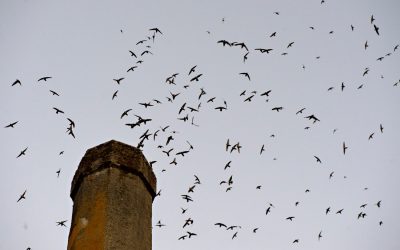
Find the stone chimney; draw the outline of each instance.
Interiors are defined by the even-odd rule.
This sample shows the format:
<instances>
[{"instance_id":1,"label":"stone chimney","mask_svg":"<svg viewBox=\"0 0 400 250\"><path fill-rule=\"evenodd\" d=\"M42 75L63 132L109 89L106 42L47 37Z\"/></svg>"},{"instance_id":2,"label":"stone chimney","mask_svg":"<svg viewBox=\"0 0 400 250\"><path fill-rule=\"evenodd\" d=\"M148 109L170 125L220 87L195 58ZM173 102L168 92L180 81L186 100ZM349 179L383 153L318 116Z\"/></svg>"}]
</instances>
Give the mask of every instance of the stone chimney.
<instances>
[{"instance_id":1,"label":"stone chimney","mask_svg":"<svg viewBox=\"0 0 400 250\"><path fill-rule=\"evenodd\" d=\"M111 140L88 150L82 159L72 181L70 196L74 203L67 250L152 250L152 202L156 195L156 178L149 164L139 149L117 141Z\"/></svg>"}]
</instances>

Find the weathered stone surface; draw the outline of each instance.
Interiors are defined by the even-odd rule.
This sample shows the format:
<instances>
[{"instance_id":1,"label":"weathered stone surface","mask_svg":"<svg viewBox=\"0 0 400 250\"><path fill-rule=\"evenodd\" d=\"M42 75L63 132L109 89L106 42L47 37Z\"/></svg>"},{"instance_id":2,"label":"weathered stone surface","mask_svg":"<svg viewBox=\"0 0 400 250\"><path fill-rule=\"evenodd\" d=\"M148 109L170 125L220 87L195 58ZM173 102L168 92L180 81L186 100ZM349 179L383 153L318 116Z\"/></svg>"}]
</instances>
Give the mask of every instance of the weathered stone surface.
<instances>
[{"instance_id":1,"label":"weathered stone surface","mask_svg":"<svg viewBox=\"0 0 400 250\"><path fill-rule=\"evenodd\" d=\"M125 144L115 141L111 141L88 150L80 163L73 180L71 190L71 197L74 201L74 205L68 245L68 250L96 250L100 249L109 250L113 249L124 250L151 250L151 232L152 202L156 192L156 178L149 165L140 150Z\"/></svg>"}]
</instances>

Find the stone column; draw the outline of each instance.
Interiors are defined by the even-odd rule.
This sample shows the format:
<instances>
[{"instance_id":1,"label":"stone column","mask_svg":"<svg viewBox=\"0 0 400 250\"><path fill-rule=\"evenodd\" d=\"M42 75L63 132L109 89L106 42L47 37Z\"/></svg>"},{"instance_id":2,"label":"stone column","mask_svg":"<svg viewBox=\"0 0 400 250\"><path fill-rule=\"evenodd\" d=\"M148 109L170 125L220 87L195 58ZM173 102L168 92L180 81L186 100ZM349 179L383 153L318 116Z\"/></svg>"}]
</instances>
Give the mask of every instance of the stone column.
<instances>
[{"instance_id":1,"label":"stone column","mask_svg":"<svg viewBox=\"0 0 400 250\"><path fill-rule=\"evenodd\" d=\"M136 148L120 142L112 140L88 150L81 161L73 179L71 187L71 197L74 203L67 250L152 250L152 202L156 194L156 178L149 164L140 150Z\"/></svg>"}]
</instances>

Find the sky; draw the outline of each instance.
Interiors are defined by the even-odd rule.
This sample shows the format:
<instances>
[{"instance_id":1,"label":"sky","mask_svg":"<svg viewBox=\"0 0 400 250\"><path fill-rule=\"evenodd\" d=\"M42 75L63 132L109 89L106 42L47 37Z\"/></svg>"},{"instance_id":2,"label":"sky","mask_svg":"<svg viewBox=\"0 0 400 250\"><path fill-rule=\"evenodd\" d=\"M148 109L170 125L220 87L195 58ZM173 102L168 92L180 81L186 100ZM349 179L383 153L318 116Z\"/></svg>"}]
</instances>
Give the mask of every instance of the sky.
<instances>
[{"instance_id":1,"label":"sky","mask_svg":"<svg viewBox=\"0 0 400 250\"><path fill-rule=\"evenodd\" d=\"M153 249L323 249L400 249L400 230L399 165L400 49L394 49L400 43L398 1L325 0L273 1L47 1L43 0L4 1L0 2L0 149L2 160L0 188L0 249L14 250L27 248L45 250L66 249L73 203L69 195L71 181L79 163L87 149L113 139L137 146L143 133L152 134L141 149L148 161L156 161L153 166L160 195L153 201ZM130 129L126 124L139 122L137 116L153 120ZM70 124L67 118L74 120L73 136L67 132ZM67 220L66 227L57 226L56 221ZM229 230L214 223L237 226ZM180 240L188 231L197 235ZM182 200L184 194L189 194L193 202ZM183 228L188 217L194 222ZM184 157L175 153L188 150ZM195 184L195 175L200 179L201 184ZM121 114L129 109L128 115L121 118ZM25 199L18 200L26 189ZM238 143L241 152L232 146ZM139 103L151 103L147 108ZM222 39L231 45L223 46ZM180 93L173 101L172 94ZM58 115L53 107L62 110ZM305 118L312 115L319 120ZM168 136L174 138L167 145ZM216 107L227 107L220 112ZM114 79L124 78L118 84ZM260 49L273 49L262 53ZM171 150L170 156L162 152ZM227 139L231 146L226 150ZM14 127L5 127L15 122ZM25 154L17 157L26 148Z\"/></svg>"}]
</instances>

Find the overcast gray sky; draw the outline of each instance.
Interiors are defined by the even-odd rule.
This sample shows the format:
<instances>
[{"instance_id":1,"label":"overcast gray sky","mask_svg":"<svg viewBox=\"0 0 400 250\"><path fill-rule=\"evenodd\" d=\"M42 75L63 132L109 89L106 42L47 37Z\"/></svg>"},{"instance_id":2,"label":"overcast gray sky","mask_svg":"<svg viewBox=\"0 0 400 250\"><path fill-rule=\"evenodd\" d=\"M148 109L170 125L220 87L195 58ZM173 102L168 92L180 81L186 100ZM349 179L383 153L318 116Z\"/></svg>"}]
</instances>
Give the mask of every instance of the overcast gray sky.
<instances>
[{"instance_id":1,"label":"overcast gray sky","mask_svg":"<svg viewBox=\"0 0 400 250\"><path fill-rule=\"evenodd\" d=\"M167 129L144 143L143 153L149 161L156 161L154 168L161 194L153 202L153 226L160 220L165 227L153 229L153 249L386 249L391 250L400 249L400 230L399 165L400 49L393 50L400 41L399 1L394 0L376 1L346 0L279 1L10 1L2 0L0 4L0 126L2 169L0 188L1 209L0 218L0 249L38 249L43 250L66 249L73 203L69 197L70 183L81 158L87 149L112 139L137 146L140 137L148 128L150 134L168 125ZM187 203L181 198L195 182L194 174L202 180L190 195L194 201ZM131 129L124 124L137 122L135 115L153 119L148 124ZM233 146L240 141L241 153L224 151L227 138ZM219 40L244 43L249 51L239 46L223 46ZM74 138L66 132L69 125L68 117L75 121ZM214 226L218 222L242 227L228 230ZM195 148L182 158L175 153L189 149L187 141ZM178 241L187 231L194 232L197 236ZM178 73L172 85L164 81L174 73ZM56 221L67 220L68 227L56 227ZM227 192L228 184L219 184L232 176L233 182ZM192 225L182 228L187 218L195 220ZM314 114L320 121L314 122L304 117ZM225 100L228 108L221 112L214 108L224 105ZM168 101L172 93L180 93L172 103ZM155 106L146 108L138 103L149 102ZM161 151L173 148L170 158ZM269 53L261 53L257 48L272 49ZM171 134L174 139L168 146L165 141ZM65 114L56 114L54 107L64 110ZM16 202L26 189L26 199ZM121 120L122 111L133 109ZM37 80L45 76L52 76L46 82ZM185 102L186 107L182 114L177 113ZM155 33L149 30L156 27L163 33ZM201 73L198 82L189 80ZM16 121L14 128L3 128ZM243 76L241 72L248 72L250 80ZM195 72L188 75L190 69L196 65ZM260 95L270 89L269 97ZM196 108L199 112L190 112L188 107ZM27 147L25 155L15 158ZM126 72L131 66L139 66L132 71ZM275 107L284 107L278 112L271 109ZM189 121L177 120L188 115ZM365 213L364 218L357 219L359 213ZM11 87L17 78L22 82ZM113 80L123 77L119 85ZM199 100L201 88L206 92ZM270 202L274 205L266 216ZM169 164L175 157L177 165ZM343 143L348 147L344 156ZM266 151L259 155L263 144ZM379 36L374 29L374 25L379 28ZM285 219L294 215L293 222ZM55 172L61 168L59 179ZM152 53L141 55L146 49ZM181 208L189 208L184 215ZM230 161L230 168L223 167ZM242 59L248 51L247 60ZM252 102L243 102L250 97Z\"/></svg>"}]
</instances>

